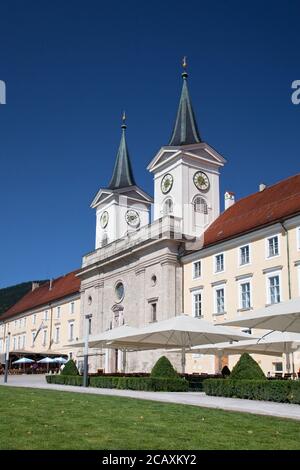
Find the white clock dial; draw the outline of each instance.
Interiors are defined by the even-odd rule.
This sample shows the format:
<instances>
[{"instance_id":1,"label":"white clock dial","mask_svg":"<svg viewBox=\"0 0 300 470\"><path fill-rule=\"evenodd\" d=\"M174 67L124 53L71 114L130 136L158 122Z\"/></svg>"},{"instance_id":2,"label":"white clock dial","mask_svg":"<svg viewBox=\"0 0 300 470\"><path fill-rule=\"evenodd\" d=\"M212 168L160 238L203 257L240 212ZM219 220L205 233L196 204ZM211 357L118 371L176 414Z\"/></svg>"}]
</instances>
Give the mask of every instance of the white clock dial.
<instances>
[{"instance_id":1,"label":"white clock dial","mask_svg":"<svg viewBox=\"0 0 300 470\"><path fill-rule=\"evenodd\" d=\"M166 194L171 191L173 185L173 181L174 181L173 177L171 174L167 174L162 178L161 185L161 189L163 194Z\"/></svg>"},{"instance_id":2,"label":"white clock dial","mask_svg":"<svg viewBox=\"0 0 300 470\"><path fill-rule=\"evenodd\" d=\"M105 229L108 224L109 219L109 215L107 211L105 211L101 214L100 223L102 228Z\"/></svg>"},{"instance_id":3,"label":"white clock dial","mask_svg":"<svg viewBox=\"0 0 300 470\"><path fill-rule=\"evenodd\" d=\"M127 211L125 217L127 224L132 227L138 227L140 223L140 218L138 212L132 209L131 209Z\"/></svg>"},{"instance_id":4,"label":"white clock dial","mask_svg":"<svg viewBox=\"0 0 300 470\"><path fill-rule=\"evenodd\" d=\"M205 191L207 191L208 190L210 186L210 182L208 177L204 172L200 171L199 171L195 173L193 179L194 183L198 190Z\"/></svg>"}]
</instances>

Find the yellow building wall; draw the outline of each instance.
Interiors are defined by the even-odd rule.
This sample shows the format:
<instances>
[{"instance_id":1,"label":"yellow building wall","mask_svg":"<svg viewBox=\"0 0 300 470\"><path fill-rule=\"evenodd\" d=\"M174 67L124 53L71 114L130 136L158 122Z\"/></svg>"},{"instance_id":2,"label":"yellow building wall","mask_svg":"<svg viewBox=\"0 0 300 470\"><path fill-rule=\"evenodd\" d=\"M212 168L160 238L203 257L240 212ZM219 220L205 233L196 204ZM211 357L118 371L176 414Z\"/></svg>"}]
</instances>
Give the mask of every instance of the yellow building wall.
<instances>
[{"instance_id":1,"label":"yellow building wall","mask_svg":"<svg viewBox=\"0 0 300 470\"><path fill-rule=\"evenodd\" d=\"M249 315L257 309L267 306L267 294L266 279L268 274L265 270L278 267L281 279L281 301L289 300L289 285L287 247L287 235L279 224L269 228L267 232L260 230L247 237L240 237L233 241L216 245L211 251L205 250L196 252L192 255L193 261L186 262L183 258L184 280L184 312L192 315L193 309L192 301L193 297L192 289L200 288L202 295L202 311L203 319L216 323L220 323L238 316ZM294 222L295 226L288 229L291 291L292 298L300 296L300 249L299 245L300 235L300 220L296 219ZM216 361L214 356L201 356L189 353L187 360L187 372L207 372L212 373L216 372ZM251 310L239 311L239 276L248 275L251 285ZM225 314L215 315L214 284L219 281L224 281L225 289ZM274 362L282 362L282 356L274 357L259 355L253 355L265 372L274 372ZM271 258L266 258L266 238L274 235L279 235L279 255ZM250 264L239 266L239 247L250 244ZM225 268L222 273L214 274L214 258L217 253L224 253ZM193 280L193 262L201 259L201 277ZM232 368L240 356L229 356L229 367ZM300 365L299 353L295 353L295 360L296 370ZM252 333L261 336L263 330L253 330Z\"/></svg>"}]
</instances>

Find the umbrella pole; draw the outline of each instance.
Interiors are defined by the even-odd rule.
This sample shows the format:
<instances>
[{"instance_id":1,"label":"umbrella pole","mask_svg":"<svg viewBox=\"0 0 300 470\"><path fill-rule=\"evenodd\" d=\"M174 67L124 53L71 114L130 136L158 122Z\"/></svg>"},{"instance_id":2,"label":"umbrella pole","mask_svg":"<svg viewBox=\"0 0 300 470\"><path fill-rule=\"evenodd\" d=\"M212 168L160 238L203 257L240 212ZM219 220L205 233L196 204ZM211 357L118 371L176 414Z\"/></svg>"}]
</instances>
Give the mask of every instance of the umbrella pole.
<instances>
[{"instance_id":1,"label":"umbrella pole","mask_svg":"<svg viewBox=\"0 0 300 470\"><path fill-rule=\"evenodd\" d=\"M125 348L122 353L122 371L125 375L126 371L126 352L127 352Z\"/></svg>"},{"instance_id":2,"label":"umbrella pole","mask_svg":"<svg viewBox=\"0 0 300 470\"><path fill-rule=\"evenodd\" d=\"M185 374L186 357L185 351L185 347L183 347L181 351L181 360L182 370L182 374Z\"/></svg>"}]
</instances>

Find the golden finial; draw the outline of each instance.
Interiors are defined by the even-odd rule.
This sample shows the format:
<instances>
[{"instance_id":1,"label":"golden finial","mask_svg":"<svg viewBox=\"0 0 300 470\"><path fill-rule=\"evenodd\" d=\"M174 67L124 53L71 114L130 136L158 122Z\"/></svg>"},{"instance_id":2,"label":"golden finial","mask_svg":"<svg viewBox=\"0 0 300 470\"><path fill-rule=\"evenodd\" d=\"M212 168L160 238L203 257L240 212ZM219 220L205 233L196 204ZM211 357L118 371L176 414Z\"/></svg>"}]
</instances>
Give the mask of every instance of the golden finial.
<instances>
[{"instance_id":1,"label":"golden finial","mask_svg":"<svg viewBox=\"0 0 300 470\"><path fill-rule=\"evenodd\" d=\"M187 58L188 57L184 56L182 62L182 66L184 70L182 74L183 79L184 78L187 78L188 75L186 70L187 68Z\"/></svg>"},{"instance_id":2,"label":"golden finial","mask_svg":"<svg viewBox=\"0 0 300 470\"><path fill-rule=\"evenodd\" d=\"M124 109L122 116L122 128L124 128L125 130L126 126L126 113Z\"/></svg>"}]
</instances>

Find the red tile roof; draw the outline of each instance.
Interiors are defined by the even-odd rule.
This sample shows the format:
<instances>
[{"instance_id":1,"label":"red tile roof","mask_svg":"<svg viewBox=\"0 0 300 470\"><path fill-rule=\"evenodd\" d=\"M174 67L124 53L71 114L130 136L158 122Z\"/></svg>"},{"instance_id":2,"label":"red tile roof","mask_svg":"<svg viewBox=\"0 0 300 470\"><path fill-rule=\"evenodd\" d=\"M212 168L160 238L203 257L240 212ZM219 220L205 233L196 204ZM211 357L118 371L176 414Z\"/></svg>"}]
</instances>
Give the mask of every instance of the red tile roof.
<instances>
[{"instance_id":1,"label":"red tile roof","mask_svg":"<svg viewBox=\"0 0 300 470\"><path fill-rule=\"evenodd\" d=\"M76 275L80 270L76 270L58 278L53 280L51 290L49 289L50 285L49 280L34 290L27 293L14 305L1 316L1 321L12 317L16 315L50 303L79 292L80 288L80 279Z\"/></svg>"},{"instance_id":2,"label":"red tile roof","mask_svg":"<svg viewBox=\"0 0 300 470\"><path fill-rule=\"evenodd\" d=\"M300 213L300 174L297 174L269 187L260 192L255 193L236 202L226 210L209 226L204 235L204 248L222 241L236 237L240 235L285 219Z\"/></svg>"}]
</instances>

